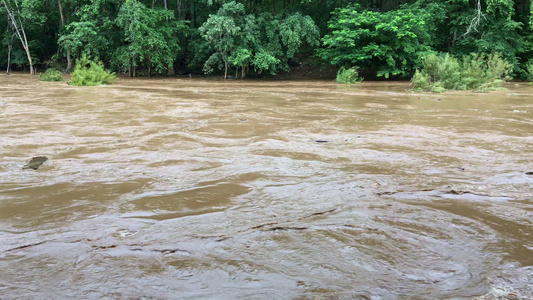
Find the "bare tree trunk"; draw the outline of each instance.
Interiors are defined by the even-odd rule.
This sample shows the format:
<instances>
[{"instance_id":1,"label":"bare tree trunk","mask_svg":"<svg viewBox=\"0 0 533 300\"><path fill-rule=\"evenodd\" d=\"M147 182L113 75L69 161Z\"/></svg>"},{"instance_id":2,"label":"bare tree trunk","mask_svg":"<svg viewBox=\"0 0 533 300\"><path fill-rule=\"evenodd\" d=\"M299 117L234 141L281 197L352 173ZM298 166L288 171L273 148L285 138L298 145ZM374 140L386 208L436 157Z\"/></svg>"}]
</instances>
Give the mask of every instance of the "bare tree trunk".
<instances>
[{"instance_id":1,"label":"bare tree trunk","mask_svg":"<svg viewBox=\"0 0 533 300\"><path fill-rule=\"evenodd\" d=\"M30 53L29 48L27 45L27 42L25 34L24 33L24 38L26 45L26 46L23 46L24 49L27 55L28 60L30 65L30 74L32 75L36 74L35 73L33 65L32 60Z\"/></svg>"},{"instance_id":2,"label":"bare tree trunk","mask_svg":"<svg viewBox=\"0 0 533 300\"><path fill-rule=\"evenodd\" d=\"M11 38L11 39L8 40L8 57L6 70L6 74L9 75L10 73L10 67L11 53L13 41L13 34Z\"/></svg>"},{"instance_id":3,"label":"bare tree trunk","mask_svg":"<svg viewBox=\"0 0 533 300\"><path fill-rule=\"evenodd\" d=\"M182 20L182 16L183 4L183 0L177 0L177 1L176 5L177 3L178 16L178 20Z\"/></svg>"},{"instance_id":4,"label":"bare tree trunk","mask_svg":"<svg viewBox=\"0 0 533 300\"><path fill-rule=\"evenodd\" d=\"M224 61L225 65L225 72L224 79L227 79L228 77L228 73L227 75L228 71L228 64L227 57Z\"/></svg>"},{"instance_id":5,"label":"bare tree trunk","mask_svg":"<svg viewBox=\"0 0 533 300\"><path fill-rule=\"evenodd\" d=\"M27 55L28 61L30 65L30 74L33 75L35 74L32 61L28 43L24 28L20 16L17 22L13 8L9 8L5 0L3 0L4 5L6 9L8 15L8 19L11 23L13 27L15 33L21 42L24 49ZM17 7L17 12L20 14L18 7L18 4L15 0L15 4Z\"/></svg>"},{"instance_id":6,"label":"bare tree trunk","mask_svg":"<svg viewBox=\"0 0 533 300\"><path fill-rule=\"evenodd\" d=\"M190 9L192 25L193 25L193 28L197 28L196 19L196 5L195 7L194 2L191 1L190 5L191 9Z\"/></svg>"},{"instance_id":7,"label":"bare tree trunk","mask_svg":"<svg viewBox=\"0 0 533 300\"><path fill-rule=\"evenodd\" d=\"M173 65L169 64L167 67L167 75L172 75L174 70L173 69ZM164 6L165 10L169 10L168 4L168 0L164 0ZM169 21L168 16L166 19L167 24Z\"/></svg>"},{"instance_id":8,"label":"bare tree trunk","mask_svg":"<svg viewBox=\"0 0 533 300\"><path fill-rule=\"evenodd\" d=\"M244 63L241 70L241 79L245 79L246 75L246 69L247 67Z\"/></svg>"},{"instance_id":9,"label":"bare tree trunk","mask_svg":"<svg viewBox=\"0 0 533 300\"><path fill-rule=\"evenodd\" d=\"M61 20L62 29L64 29L66 25L65 15L64 12L62 0L58 0L58 3ZM66 50L67 64L66 72L69 73L72 71L72 60L70 52L71 51L67 48Z\"/></svg>"}]
</instances>

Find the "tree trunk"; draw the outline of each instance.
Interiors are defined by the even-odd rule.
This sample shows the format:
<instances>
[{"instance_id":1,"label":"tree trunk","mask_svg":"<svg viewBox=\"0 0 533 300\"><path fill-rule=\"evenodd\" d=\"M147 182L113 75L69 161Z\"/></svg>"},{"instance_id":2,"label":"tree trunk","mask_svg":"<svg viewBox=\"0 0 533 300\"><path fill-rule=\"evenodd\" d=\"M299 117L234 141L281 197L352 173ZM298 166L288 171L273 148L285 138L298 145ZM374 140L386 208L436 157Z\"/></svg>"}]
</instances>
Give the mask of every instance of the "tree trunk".
<instances>
[{"instance_id":1,"label":"tree trunk","mask_svg":"<svg viewBox=\"0 0 533 300\"><path fill-rule=\"evenodd\" d=\"M191 1L190 5L190 9L192 25L193 28L197 28L196 21L196 6L195 6L193 1Z\"/></svg>"},{"instance_id":2,"label":"tree trunk","mask_svg":"<svg viewBox=\"0 0 533 300\"><path fill-rule=\"evenodd\" d=\"M177 0L177 6L178 16L178 20L182 20L183 16L182 14L183 6L182 8L183 4L183 0Z\"/></svg>"},{"instance_id":3,"label":"tree trunk","mask_svg":"<svg viewBox=\"0 0 533 300\"><path fill-rule=\"evenodd\" d=\"M172 75L174 70L173 69L173 65L169 64L167 68L167 75ZM168 4L168 0L164 0L164 6L165 10L169 10ZM166 19L167 24L169 21L168 16Z\"/></svg>"},{"instance_id":4,"label":"tree trunk","mask_svg":"<svg viewBox=\"0 0 533 300\"><path fill-rule=\"evenodd\" d=\"M225 65L225 72L224 79L227 79L228 77L228 73L227 75L228 71L228 64L227 57L224 61Z\"/></svg>"},{"instance_id":5,"label":"tree trunk","mask_svg":"<svg viewBox=\"0 0 533 300\"><path fill-rule=\"evenodd\" d=\"M62 0L58 0L58 3L61 20L61 28L64 29L66 25L65 15L64 12ZM66 50L67 64L66 72L69 73L71 72L73 68L72 64L72 60L70 52L71 51L67 48Z\"/></svg>"},{"instance_id":6,"label":"tree trunk","mask_svg":"<svg viewBox=\"0 0 533 300\"><path fill-rule=\"evenodd\" d=\"M11 54L13 39L13 35L9 41L8 39L8 57L6 70L6 74L9 75L10 73L10 66Z\"/></svg>"},{"instance_id":7,"label":"tree trunk","mask_svg":"<svg viewBox=\"0 0 533 300\"><path fill-rule=\"evenodd\" d=\"M29 49L28 45L24 46L23 47L27 55L28 60L30 65L30 74L32 75L36 74L35 73L33 66L31 55ZM24 40L25 40L27 44L27 41L24 33Z\"/></svg>"},{"instance_id":8,"label":"tree trunk","mask_svg":"<svg viewBox=\"0 0 533 300\"><path fill-rule=\"evenodd\" d=\"M244 65L242 66L241 75L241 79L245 79L246 75L246 65Z\"/></svg>"}]
</instances>

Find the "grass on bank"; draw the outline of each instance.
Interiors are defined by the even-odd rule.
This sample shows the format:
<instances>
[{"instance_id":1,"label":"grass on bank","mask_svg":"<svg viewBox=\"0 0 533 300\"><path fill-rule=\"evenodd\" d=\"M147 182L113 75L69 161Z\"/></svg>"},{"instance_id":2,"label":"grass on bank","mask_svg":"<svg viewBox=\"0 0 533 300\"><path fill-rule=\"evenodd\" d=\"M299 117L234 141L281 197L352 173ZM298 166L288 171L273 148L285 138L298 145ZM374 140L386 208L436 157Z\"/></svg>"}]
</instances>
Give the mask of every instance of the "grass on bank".
<instances>
[{"instance_id":1,"label":"grass on bank","mask_svg":"<svg viewBox=\"0 0 533 300\"><path fill-rule=\"evenodd\" d=\"M411 80L414 91L428 91L440 93L449 90L472 90L480 92L487 92L495 90L500 90L502 84L511 79L509 75L512 70L513 66L498 54L472 54L459 59L448 54L442 55L438 55L433 53L423 57L422 62L423 68L417 71Z\"/></svg>"},{"instance_id":2,"label":"grass on bank","mask_svg":"<svg viewBox=\"0 0 533 300\"><path fill-rule=\"evenodd\" d=\"M83 55L80 60L76 60L76 64L70 81L71 85L82 86L95 86L100 85L111 84L117 81L118 79L115 74L111 72L105 71L102 62L98 62L90 59L85 55Z\"/></svg>"},{"instance_id":3,"label":"grass on bank","mask_svg":"<svg viewBox=\"0 0 533 300\"><path fill-rule=\"evenodd\" d=\"M51 82L56 81L64 81L63 75L62 72L54 68L50 68L46 70L45 73L41 73L39 76L39 80L42 81L47 81Z\"/></svg>"}]
</instances>

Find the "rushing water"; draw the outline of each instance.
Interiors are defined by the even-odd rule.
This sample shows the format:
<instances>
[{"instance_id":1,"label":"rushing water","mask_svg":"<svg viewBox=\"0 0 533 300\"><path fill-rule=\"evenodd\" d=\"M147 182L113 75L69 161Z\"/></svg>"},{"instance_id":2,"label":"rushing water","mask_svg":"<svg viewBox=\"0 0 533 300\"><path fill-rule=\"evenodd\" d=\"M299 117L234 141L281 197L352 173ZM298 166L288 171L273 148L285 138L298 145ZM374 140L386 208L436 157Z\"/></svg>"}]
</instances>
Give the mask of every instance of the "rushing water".
<instances>
[{"instance_id":1,"label":"rushing water","mask_svg":"<svg viewBox=\"0 0 533 300\"><path fill-rule=\"evenodd\" d=\"M17 74L0 78L0 299L24 298L59 299L425 299L444 298L469 299L491 292L507 291L519 297L533 297L533 175L525 174L533 171L533 86L509 84L509 90L487 94L463 92L424 94L410 93L408 83L366 83L350 86L324 81L230 81L187 79L121 79L119 83L108 87L75 87L60 83L39 82L37 77ZM21 169L33 156L49 157L39 170Z\"/></svg>"}]
</instances>

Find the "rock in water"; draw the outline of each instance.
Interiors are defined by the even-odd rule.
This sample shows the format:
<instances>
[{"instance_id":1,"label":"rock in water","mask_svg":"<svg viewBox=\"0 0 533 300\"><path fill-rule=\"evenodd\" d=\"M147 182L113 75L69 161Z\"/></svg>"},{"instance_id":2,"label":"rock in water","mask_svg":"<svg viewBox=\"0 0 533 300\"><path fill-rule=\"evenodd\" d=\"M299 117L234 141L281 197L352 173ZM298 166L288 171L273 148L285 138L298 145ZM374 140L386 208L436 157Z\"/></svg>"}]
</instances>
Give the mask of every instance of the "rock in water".
<instances>
[{"instance_id":1,"label":"rock in water","mask_svg":"<svg viewBox=\"0 0 533 300\"><path fill-rule=\"evenodd\" d=\"M42 164L48 160L48 158L44 156L36 156L38 157L33 157L26 165L22 167L23 171L25 169L30 169L37 170Z\"/></svg>"}]
</instances>

